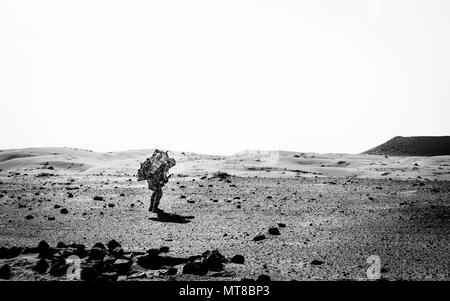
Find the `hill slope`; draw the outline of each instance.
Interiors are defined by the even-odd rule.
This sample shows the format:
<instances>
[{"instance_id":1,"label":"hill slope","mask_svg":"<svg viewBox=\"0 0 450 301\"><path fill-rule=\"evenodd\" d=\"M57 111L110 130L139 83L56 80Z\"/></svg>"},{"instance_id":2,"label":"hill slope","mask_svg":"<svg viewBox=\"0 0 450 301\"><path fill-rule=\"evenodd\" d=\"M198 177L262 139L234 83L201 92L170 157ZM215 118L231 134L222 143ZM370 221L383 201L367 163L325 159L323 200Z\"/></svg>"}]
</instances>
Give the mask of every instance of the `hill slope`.
<instances>
[{"instance_id":1,"label":"hill slope","mask_svg":"<svg viewBox=\"0 0 450 301\"><path fill-rule=\"evenodd\" d=\"M406 137L398 136L380 145L365 152L363 154L380 155L403 156L439 156L450 155L450 136L428 136Z\"/></svg>"}]
</instances>

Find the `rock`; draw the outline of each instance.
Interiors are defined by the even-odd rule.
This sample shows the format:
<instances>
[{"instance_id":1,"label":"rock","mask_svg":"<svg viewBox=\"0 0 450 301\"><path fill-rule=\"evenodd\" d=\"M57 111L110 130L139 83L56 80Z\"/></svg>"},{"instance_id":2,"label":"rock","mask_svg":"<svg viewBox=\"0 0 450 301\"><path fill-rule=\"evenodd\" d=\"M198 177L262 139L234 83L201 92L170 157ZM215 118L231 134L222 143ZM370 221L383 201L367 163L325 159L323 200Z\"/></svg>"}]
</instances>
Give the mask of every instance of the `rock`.
<instances>
[{"instance_id":1,"label":"rock","mask_svg":"<svg viewBox=\"0 0 450 301\"><path fill-rule=\"evenodd\" d=\"M255 236L253 239L253 241L260 241L266 239L266 236L263 234L262 234Z\"/></svg>"},{"instance_id":2,"label":"rock","mask_svg":"<svg viewBox=\"0 0 450 301\"><path fill-rule=\"evenodd\" d=\"M108 203L108 207L113 208L115 207L115 204L111 203Z\"/></svg>"},{"instance_id":3,"label":"rock","mask_svg":"<svg viewBox=\"0 0 450 301\"><path fill-rule=\"evenodd\" d=\"M64 208L60 210L60 213L63 214L68 214L68 210L65 208Z\"/></svg>"},{"instance_id":4,"label":"rock","mask_svg":"<svg viewBox=\"0 0 450 301\"><path fill-rule=\"evenodd\" d=\"M63 242L58 242L58 243L56 247L57 248L67 248L68 246Z\"/></svg>"},{"instance_id":5,"label":"rock","mask_svg":"<svg viewBox=\"0 0 450 301\"><path fill-rule=\"evenodd\" d=\"M159 248L159 252L162 253L168 253L169 251L169 247L167 246L162 246Z\"/></svg>"},{"instance_id":6,"label":"rock","mask_svg":"<svg viewBox=\"0 0 450 301\"><path fill-rule=\"evenodd\" d=\"M208 250L202 254L203 263L207 266L208 270L215 271L220 271L224 269L223 264L224 261L226 261L225 257L217 250L210 251Z\"/></svg>"},{"instance_id":7,"label":"rock","mask_svg":"<svg viewBox=\"0 0 450 301\"><path fill-rule=\"evenodd\" d=\"M21 254L31 254L38 253L38 248L36 247L25 247L22 252Z\"/></svg>"},{"instance_id":8,"label":"rock","mask_svg":"<svg viewBox=\"0 0 450 301\"><path fill-rule=\"evenodd\" d=\"M89 258L91 260L102 260L106 255L106 248L95 247L95 245L92 249L91 247Z\"/></svg>"},{"instance_id":9,"label":"rock","mask_svg":"<svg viewBox=\"0 0 450 301\"><path fill-rule=\"evenodd\" d=\"M48 270L49 266L49 265L45 259L40 259L33 268L33 270L39 273L39 274L43 274Z\"/></svg>"},{"instance_id":10,"label":"rock","mask_svg":"<svg viewBox=\"0 0 450 301\"><path fill-rule=\"evenodd\" d=\"M50 249L50 246L46 241L42 240L38 245L38 249L39 251L43 250L47 250Z\"/></svg>"},{"instance_id":11,"label":"rock","mask_svg":"<svg viewBox=\"0 0 450 301\"><path fill-rule=\"evenodd\" d=\"M187 262L183 267L182 273L185 274L190 274L204 276L208 273L208 269L206 265L199 262Z\"/></svg>"},{"instance_id":12,"label":"rock","mask_svg":"<svg viewBox=\"0 0 450 301\"><path fill-rule=\"evenodd\" d=\"M27 215L26 218L28 220L30 220L34 218L32 215Z\"/></svg>"},{"instance_id":13,"label":"rock","mask_svg":"<svg viewBox=\"0 0 450 301\"><path fill-rule=\"evenodd\" d=\"M109 251L111 251L117 248L117 247L121 247L120 243L119 243L115 240L114 239L110 240L107 244L107 247Z\"/></svg>"},{"instance_id":14,"label":"rock","mask_svg":"<svg viewBox=\"0 0 450 301\"><path fill-rule=\"evenodd\" d=\"M62 207L61 206L57 204L55 204L54 207L54 209L58 209Z\"/></svg>"},{"instance_id":15,"label":"rock","mask_svg":"<svg viewBox=\"0 0 450 301\"><path fill-rule=\"evenodd\" d=\"M150 249L149 249L145 252L150 256L156 256L160 254L160 250L159 249L152 248Z\"/></svg>"},{"instance_id":16,"label":"rock","mask_svg":"<svg viewBox=\"0 0 450 301\"><path fill-rule=\"evenodd\" d=\"M324 262L320 260L314 260L309 264L314 265L320 265L324 264Z\"/></svg>"},{"instance_id":17,"label":"rock","mask_svg":"<svg viewBox=\"0 0 450 301\"><path fill-rule=\"evenodd\" d=\"M68 198L72 198L75 196L73 194L69 192L68 194Z\"/></svg>"},{"instance_id":18,"label":"rock","mask_svg":"<svg viewBox=\"0 0 450 301\"><path fill-rule=\"evenodd\" d=\"M261 275L255 280L258 282L269 282L271 281L270 276L266 275Z\"/></svg>"},{"instance_id":19,"label":"rock","mask_svg":"<svg viewBox=\"0 0 450 301\"><path fill-rule=\"evenodd\" d=\"M15 246L14 246L10 248L6 248L4 247L0 248L0 259L8 259L13 258L18 256L22 253L23 249Z\"/></svg>"},{"instance_id":20,"label":"rock","mask_svg":"<svg viewBox=\"0 0 450 301\"><path fill-rule=\"evenodd\" d=\"M50 272L49 272L51 276L58 277L65 275L66 275L68 270L69 266L66 262L66 260L62 258L57 258L59 259L54 260L51 265Z\"/></svg>"},{"instance_id":21,"label":"rock","mask_svg":"<svg viewBox=\"0 0 450 301\"><path fill-rule=\"evenodd\" d=\"M102 201L105 199L101 196L95 196L93 199L93 200L98 201Z\"/></svg>"},{"instance_id":22,"label":"rock","mask_svg":"<svg viewBox=\"0 0 450 301\"><path fill-rule=\"evenodd\" d=\"M6 280L10 279L11 275L11 273L10 266L7 264L5 264L0 267L0 279L6 279Z\"/></svg>"},{"instance_id":23,"label":"rock","mask_svg":"<svg viewBox=\"0 0 450 301\"><path fill-rule=\"evenodd\" d=\"M114 250L110 251L111 255L116 258L117 258L121 257L124 253L124 252L123 248L119 246L120 247L116 247Z\"/></svg>"},{"instance_id":24,"label":"rock","mask_svg":"<svg viewBox=\"0 0 450 301\"><path fill-rule=\"evenodd\" d=\"M286 227L286 224L282 223L278 223L278 225L281 229L282 228Z\"/></svg>"},{"instance_id":25,"label":"rock","mask_svg":"<svg viewBox=\"0 0 450 301\"><path fill-rule=\"evenodd\" d=\"M76 244L76 251L75 255L76 255L81 258L82 258L86 257L87 253L85 249L85 246L82 244Z\"/></svg>"},{"instance_id":26,"label":"rock","mask_svg":"<svg viewBox=\"0 0 450 301\"><path fill-rule=\"evenodd\" d=\"M48 259L52 257L56 252L56 250L52 249L46 241L41 241L38 245L37 250L38 248L38 254L39 252L38 258L43 258Z\"/></svg>"},{"instance_id":27,"label":"rock","mask_svg":"<svg viewBox=\"0 0 450 301\"><path fill-rule=\"evenodd\" d=\"M83 267L81 270L80 277L83 280L88 281L92 281L98 278L102 273L101 265L97 263L95 263L95 264Z\"/></svg>"},{"instance_id":28,"label":"rock","mask_svg":"<svg viewBox=\"0 0 450 301\"><path fill-rule=\"evenodd\" d=\"M232 263L240 264L244 264L245 261L244 256L240 255L236 255L232 257L231 260Z\"/></svg>"},{"instance_id":29,"label":"rock","mask_svg":"<svg viewBox=\"0 0 450 301\"><path fill-rule=\"evenodd\" d=\"M97 248L104 249L106 250L106 246L102 243L101 242L97 242L97 243L93 245L93 248Z\"/></svg>"},{"instance_id":30,"label":"rock","mask_svg":"<svg viewBox=\"0 0 450 301\"><path fill-rule=\"evenodd\" d=\"M160 269L163 265L163 263L161 259L158 255L150 254L145 254L147 255L142 255L138 257L137 256L137 261L136 261L138 265L146 269L150 269L155 270Z\"/></svg>"},{"instance_id":31,"label":"rock","mask_svg":"<svg viewBox=\"0 0 450 301\"><path fill-rule=\"evenodd\" d=\"M272 235L280 235L280 232L278 228L274 227L270 228L269 227L268 233Z\"/></svg>"},{"instance_id":32,"label":"rock","mask_svg":"<svg viewBox=\"0 0 450 301\"><path fill-rule=\"evenodd\" d=\"M130 260L124 259L118 259L114 262L113 266L115 271L120 274L124 274L128 272L130 270L132 263Z\"/></svg>"},{"instance_id":33,"label":"rock","mask_svg":"<svg viewBox=\"0 0 450 301\"><path fill-rule=\"evenodd\" d=\"M54 221L55 219L55 217L48 217L49 222L50 221Z\"/></svg>"},{"instance_id":34,"label":"rock","mask_svg":"<svg viewBox=\"0 0 450 301\"><path fill-rule=\"evenodd\" d=\"M119 275L117 273L113 272L105 272L107 273L103 273L95 279L96 281L103 282L114 282L118 280Z\"/></svg>"}]
</instances>

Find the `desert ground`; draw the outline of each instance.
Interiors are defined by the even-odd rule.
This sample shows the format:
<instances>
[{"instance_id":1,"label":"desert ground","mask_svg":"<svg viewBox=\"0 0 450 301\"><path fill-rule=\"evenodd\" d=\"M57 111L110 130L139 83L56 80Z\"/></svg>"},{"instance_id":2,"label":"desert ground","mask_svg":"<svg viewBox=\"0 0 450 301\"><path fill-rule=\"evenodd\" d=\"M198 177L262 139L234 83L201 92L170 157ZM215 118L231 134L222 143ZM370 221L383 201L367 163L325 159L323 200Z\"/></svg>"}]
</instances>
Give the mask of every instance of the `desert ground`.
<instances>
[{"instance_id":1,"label":"desert ground","mask_svg":"<svg viewBox=\"0 0 450 301\"><path fill-rule=\"evenodd\" d=\"M380 259L382 280L450 280L450 156L420 157L404 157L373 155L324 154L291 152L265 152L249 151L230 156L216 156L179 152L169 152L177 161L159 207L166 213L158 214L148 211L151 193L144 182L137 182L135 175L140 163L152 154L152 150L103 153L67 148L30 148L0 151L0 244L2 248L0 266L8 265L10 280L66 280L66 274L48 271L60 259L76 253L77 246L84 245L89 252L81 262L81 268L108 261L117 266L123 263L127 267L95 272L117 280L232 280L255 279L264 274L274 280L367 280L368 257L376 254ZM206 250L217 250L224 258L219 257L224 266L197 273L195 264L188 269L186 264L200 261L200 257ZM101 254L100 258L93 258L93 246L98 243L106 245L112 240L117 241L123 249L119 256ZM44 240L53 251L49 257L34 247ZM161 264L141 264L149 253ZM36 263L48 262L49 268L37 273ZM18 246L18 254L8 255L8 250Z\"/></svg>"}]
</instances>

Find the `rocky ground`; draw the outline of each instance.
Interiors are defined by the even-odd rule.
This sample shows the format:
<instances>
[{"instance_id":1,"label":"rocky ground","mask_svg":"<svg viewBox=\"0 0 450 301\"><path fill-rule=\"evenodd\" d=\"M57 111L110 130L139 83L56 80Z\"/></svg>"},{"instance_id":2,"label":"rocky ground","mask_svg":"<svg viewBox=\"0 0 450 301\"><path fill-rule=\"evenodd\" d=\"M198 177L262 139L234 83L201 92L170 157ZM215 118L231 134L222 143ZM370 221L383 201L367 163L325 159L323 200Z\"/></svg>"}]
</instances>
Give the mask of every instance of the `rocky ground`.
<instances>
[{"instance_id":1,"label":"rocky ground","mask_svg":"<svg viewBox=\"0 0 450 301\"><path fill-rule=\"evenodd\" d=\"M160 207L164 212L157 214L148 212L150 193L143 182L137 182L131 174L100 173L96 174L59 174L45 164L37 173L3 171L0 176L0 278L16 280L65 280L68 266L66 259L73 255L79 256L82 279L115 280L166 280L170 279L227 280L256 279L264 274L274 280L365 280L369 256L376 255L380 257L382 278L388 280L450 280L450 209L449 205L450 185L448 181L431 181L419 178L410 180L382 179L367 179L352 177L295 176L291 177L274 176L266 177L259 175L242 177L210 173L190 175L176 173L164 189L164 194Z\"/></svg>"}]
</instances>

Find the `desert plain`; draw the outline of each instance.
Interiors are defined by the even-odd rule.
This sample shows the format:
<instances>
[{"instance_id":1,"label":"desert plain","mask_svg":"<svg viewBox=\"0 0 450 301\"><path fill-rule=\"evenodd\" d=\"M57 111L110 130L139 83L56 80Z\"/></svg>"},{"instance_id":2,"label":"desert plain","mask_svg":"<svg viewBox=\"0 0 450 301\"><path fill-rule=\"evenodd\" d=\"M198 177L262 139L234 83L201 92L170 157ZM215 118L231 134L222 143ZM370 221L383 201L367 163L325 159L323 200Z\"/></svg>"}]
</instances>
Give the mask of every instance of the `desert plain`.
<instances>
[{"instance_id":1,"label":"desert plain","mask_svg":"<svg viewBox=\"0 0 450 301\"><path fill-rule=\"evenodd\" d=\"M67 280L66 273L49 273L56 256L70 256L70 244L83 245L88 250L98 243L106 245L112 240L119 242L123 250L122 257L130 263L125 269L111 269L107 276L117 280L229 280L256 279L263 274L273 280L367 280L367 271L371 266L368 257L377 256L380 261L381 280L450 280L450 156L402 156L327 154L276 151L270 152L248 151L229 156L217 156L180 152L168 152L177 161L160 204L163 214L148 212L151 193L144 182L138 182L135 176L140 165L154 150L143 150L103 153L71 148L29 148L0 151L0 246L5 254L11 246L22 250L13 256L2 256L0 266L9 265L10 280ZM187 262L196 260L207 250L217 250L222 256L223 267L192 274L184 268ZM24 248L37 247L43 240L57 253L46 259L49 265L45 271L36 272L36 264L42 259L38 251L23 252ZM136 258L147 255L149 250L160 250L161 264L152 265L138 264ZM91 264L88 256L81 259L81 268ZM111 254L99 260L106 260Z\"/></svg>"}]
</instances>

